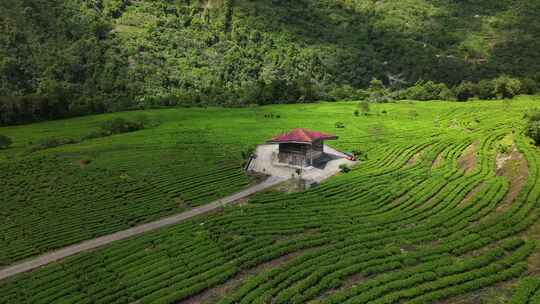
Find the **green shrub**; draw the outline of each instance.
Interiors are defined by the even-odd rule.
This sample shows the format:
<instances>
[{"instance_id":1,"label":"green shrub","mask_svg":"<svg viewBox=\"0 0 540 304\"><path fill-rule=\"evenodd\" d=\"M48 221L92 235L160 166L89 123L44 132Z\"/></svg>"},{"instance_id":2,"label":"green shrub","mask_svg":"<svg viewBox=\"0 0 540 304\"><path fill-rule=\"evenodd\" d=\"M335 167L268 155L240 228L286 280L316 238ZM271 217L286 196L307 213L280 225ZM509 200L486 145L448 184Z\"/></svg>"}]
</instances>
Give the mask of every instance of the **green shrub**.
<instances>
[{"instance_id":1,"label":"green shrub","mask_svg":"<svg viewBox=\"0 0 540 304\"><path fill-rule=\"evenodd\" d=\"M540 121L540 109L536 108L533 109L529 111L524 113L523 118L528 120L531 121Z\"/></svg>"},{"instance_id":2,"label":"green shrub","mask_svg":"<svg viewBox=\"0 0 540 304\"><path fill-rule=\"evenodd\" d=\"M363 101L359 103L358 106L363 115L368 115L368 114L370 111L370 107L369 102L365 101Z\"/></svg>"},{"instance_id":3,"label":"green shrub","mask_svg":"<svg viewBox=\"0 0 540 304\"><path fill-rule=\"evenodd\" d=\"M436 83L432 81L418 81L415 85L409 88L404 90L401 94L402 98L406 99L426 101L431 100L453 100L454 96L453 92L448 88L446 84L440 83Z\"/></svg>"},{"instance_id":4,"label":"green shrub","mask_svg":"<svg viewBox=\"0 0 540 304\"><path fill-rule=\"evenodd\" d=\"M531 113L526 115L527 120L527 124L525 130L525 135L531 138L534 142L536 146L540 146L540 112L539 110L535 110Z\"/></svg>"},{"instance_id":5,"label":"green shrub","mask_svg":"<svg viewBox=\"0 0 540 304\"><path fill-rule=\"evenodd\" d=\"M143 129L145 126L145 121L141 119L135 120L133 121L118 117L111 120L105 121L102 123L100 127L104 135L110 135L137 131Z\"/></svg>"},{"instance_id":6,"label":"green shrub","mask_svg":"<svg viewBox=\"0 0 540 304\"><path fill-rule=\"evenodd\" d=\"M352 153L356 158L357 160L362 161L366 161L368 158L367 153L363 151L359 150L353 150Z\"/></svg>"},{"instance_id":7,"label":"green shrub","mask_svg":"<svg viewBox=\"0 0 540 304\"><path fill-rule=\"evenodd\" d=\"M340 171L343 173L347 173L351 171L351 169L345 164L341 164L339 167Z\"/></svg>"},{"instance_id":8,"label":"green shrub","mask_svg":"<svg viewBox=\"0 0 540 304\"><path fill-rule=\"evenodd\" d=\"M57 147L64 145L77 143L77 140L70 138L62 138L53 137L49 138L46 138L42 140L41 140L30 148L31 151L35 151L47 149Z\"/></svg>"},{"instance_id":9,"label":"green shrub","mask_svg":"<svg viewBox=\"0 0 540 304\"><path fill-rule=\"evenodd\" d=\"M12 144L13 143L11 139L8 137L4 135L0 135L0 149L5 149L9 148Z\"/></svg>"},{"instance_id":10,"label":"green shrub","mask_svg":"<svg viewBox=\"0 0 540 304\"><path fill-rule=\"evenodd\" d=\"M249 147L245 150L242 150L240 154L240 155L242 159L242 167L245 168L248 163L249 158L255 153L255 148L253 147Z\"/></svg>"},{"instance_id":11,"label":"green shrub","mask_svg":"<svg viewBox=\"0 0 540 304\"><path fill-rule=\"evenodd\" d=\"M103 131L99 130L101 131L94 131L82 137L84 138L81 139L85 140L99 138L106 136L103 132Z\"/></svg>"},{"instance_id":12,"label":"green shrub","mask_svg":"<svg viewBox=\"0 0 540 304\"><path fill-rule=\"evenodd\" d=\"M498 148L498 152L501 154L508 154L510 151L510 146L509 146L505 144L499 144Z\"/></svg>"},{"instance_id":13,"label":"green shrub","mask_svg":"<svg viewBox=\"0 0 540 304\"><path fill-rule=\"evenodd\" d=\"M83 140L99 138L117 134L137 131L145 128L149 126L153 127L159 124L159 122L150 120L145 114L140 114L129 120L120 117L105 121L100 124L100 129L92 132L88 134L82 138Z\"/></svg>"}]
</instances>

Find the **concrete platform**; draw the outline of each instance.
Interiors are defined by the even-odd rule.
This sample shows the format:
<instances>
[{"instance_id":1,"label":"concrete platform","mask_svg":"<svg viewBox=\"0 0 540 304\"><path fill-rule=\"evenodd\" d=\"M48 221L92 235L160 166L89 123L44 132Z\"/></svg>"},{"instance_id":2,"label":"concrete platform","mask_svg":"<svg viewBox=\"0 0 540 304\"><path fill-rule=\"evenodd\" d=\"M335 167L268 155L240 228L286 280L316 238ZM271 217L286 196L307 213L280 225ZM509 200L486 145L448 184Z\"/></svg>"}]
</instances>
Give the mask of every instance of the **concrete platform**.
<instances>
[{"instance_id":1,"label":"concrete platform","mask_svg":"<svg viewBox=\"0 0 540 304\"><path fill-rule=\"evenodd\" d=\"M311 167L299 167L281 163L278 160L278 144L265 144L257 146L254 156L247 169L248 172L255 172L277 177L286 178L297 178L299 177L307 182L318 183L336 174L340 171L339 166L345 164L351 167L358 163L354 161L347 160L345 154L325 145L323 149L325 155Z\"/></svg>"}]
</instances>

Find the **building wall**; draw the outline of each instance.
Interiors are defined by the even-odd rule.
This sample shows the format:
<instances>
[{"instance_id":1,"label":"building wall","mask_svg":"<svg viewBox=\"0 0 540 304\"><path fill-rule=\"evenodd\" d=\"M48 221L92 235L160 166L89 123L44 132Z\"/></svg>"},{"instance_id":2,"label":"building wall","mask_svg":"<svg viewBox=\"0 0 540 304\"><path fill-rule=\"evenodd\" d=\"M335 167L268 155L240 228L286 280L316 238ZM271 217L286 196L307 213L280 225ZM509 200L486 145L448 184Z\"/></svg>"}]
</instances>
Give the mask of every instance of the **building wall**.
<instances>
[{"instance_id":1,"label":"building wall","mask_svg":"<svg viewBox=\"0 0 540 304\"><path fill-rule=\"evenodd\" d=\"M293 165L298 166L311 166L311 160L315 160L322 156L323 150L323 145L322 141L317 142L319 143L314 143L314 145L291 143L287 143L279 144L279 151L278 158L280 163L284 163Z\"/></svg>"},{"instance_id":2,"label":"building wall","mask_svg":"<svg viewBox=\"0 0 540 304\"><path fill-rule=\"evenodd\" d=\"M300 166L304 167L309 165L309 161L306 155L299 154L293 153L280 152L278 157L280 163L288 164L296 166Z\"/></svg>"},{"instance_id":3,"label":"building wall","mask_svg":"<svg viewBox=\"0 0 540 304\"><path fill-rule=\"evenodd\" d=\"M313 143L311 151L311 157L314 161L315 160L319 158L323 155L324 145L323 141L320 140Z\"/></svg>"}]
</instances>

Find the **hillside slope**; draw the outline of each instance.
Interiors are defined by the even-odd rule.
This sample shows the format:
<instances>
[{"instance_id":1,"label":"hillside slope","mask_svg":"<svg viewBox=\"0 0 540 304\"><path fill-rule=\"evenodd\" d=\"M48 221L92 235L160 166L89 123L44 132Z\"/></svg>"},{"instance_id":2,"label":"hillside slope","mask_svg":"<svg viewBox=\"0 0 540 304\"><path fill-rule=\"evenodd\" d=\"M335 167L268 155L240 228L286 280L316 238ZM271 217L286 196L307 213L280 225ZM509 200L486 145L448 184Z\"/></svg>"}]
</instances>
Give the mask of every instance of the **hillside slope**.
<instances>
[{"instance_id":1,"label":"hillside slope","mask_svg":"<svg viewBox=\"0 0 540 304\"><path fill-rule=\"evenodd\" d=\"M326 99L333 90L348 86L365 88L373 77L385 80L394 79L409 83L422 79L455 84L465 79L476 80L493 77L503 73L521 77L536 77L540 66L540 23L536 17L540 9L539 0L495 1L406 0L400 1L318 0L314 1L206 0L151 1L111 0L57 0L45 2L7 0L0 3L0 42L0 96L39 95L62 101L65 111L94 112L136 105L191 103L217 103L226 104L261 103Z\"/></svg>"},{"instance_id":2,"label":"hillside slope","mask_svg":"<svg viewBox=\"0 0 540 304\"><path fill-rule=\"evenodd\" d=\"M539 151L523 134L523 112L538 104L539 98L522 97L509 104L502 101L456 102L410 102L373 104L370 115L353 116L357 104L348 102L252 107L237 109L207 108L144 110L145 115L161 120L159 127L28 153L28 142L40 136L84 136L101 120L139 114L133 111L2 128L0 132L16 139L13 148L0 152L0 268L51 250L182 211L245 187L246 178L240 169L240 154L247 146L265 142L271 136L299 125L337 135L340 139L327 143L342 151L361 150L367 158L346 174L340 174L306 191L286 193L282 186L206 215L70 257L59 262L0 281L0 304L99 303L321 303L537 303L540 257L538 246L540 219ZM511 293L519 287L518 300L510 302ZM334 127L340 121L346 128Z\"/></svg>"}]
</instances>

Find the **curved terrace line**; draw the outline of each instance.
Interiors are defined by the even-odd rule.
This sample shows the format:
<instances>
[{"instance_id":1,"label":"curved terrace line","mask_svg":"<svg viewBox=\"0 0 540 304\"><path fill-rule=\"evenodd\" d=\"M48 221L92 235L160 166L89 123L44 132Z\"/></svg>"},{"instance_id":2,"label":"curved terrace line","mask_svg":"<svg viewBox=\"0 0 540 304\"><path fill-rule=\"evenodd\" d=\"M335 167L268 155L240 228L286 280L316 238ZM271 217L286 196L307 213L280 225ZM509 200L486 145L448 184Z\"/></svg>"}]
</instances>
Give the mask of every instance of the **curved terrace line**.
<instances>
[{"instance_id":1,"label":"curved terrace line","mask_svg":"<svg viewBox=\"0 0 540 304\"><path fill-rule=\"evenodd\" d=\"M0 281L18 274L26 272L79 253L97 248L114 242L143 234L148 232L179 223L199 215L204 214L264 190L272 187L286 180L286 178L274 177L271 177L258 184L243 190L237 193L210 203L173 216L168 217L152 222L133 227L128 229L86 241L47 253L37 257L0 269Z\"/></svg>"}]
</instances>

